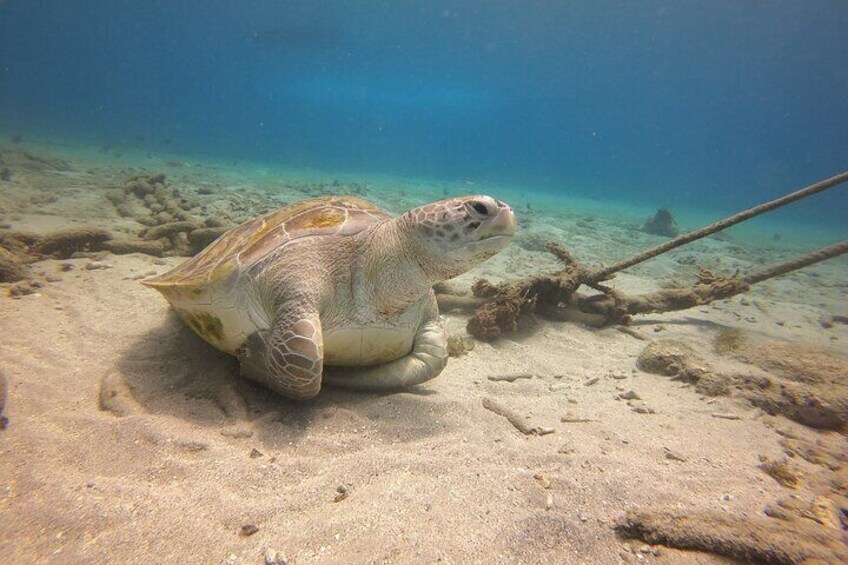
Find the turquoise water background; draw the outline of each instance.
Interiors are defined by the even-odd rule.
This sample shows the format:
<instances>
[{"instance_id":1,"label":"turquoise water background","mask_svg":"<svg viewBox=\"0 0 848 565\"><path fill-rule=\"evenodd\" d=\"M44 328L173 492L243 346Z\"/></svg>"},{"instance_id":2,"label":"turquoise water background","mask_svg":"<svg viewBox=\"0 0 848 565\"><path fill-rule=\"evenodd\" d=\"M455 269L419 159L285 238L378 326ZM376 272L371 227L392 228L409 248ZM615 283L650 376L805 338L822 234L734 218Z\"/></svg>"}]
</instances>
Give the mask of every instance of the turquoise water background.
<instances>
[{"instance_id":1,"label":"turquoise water background","mask_svg":"<svg viewBox=\"0 0 848 565\"><path fill-rule=\"evenodd\" d=\"M0 135L25 139L59 137L94 144L132 147L149 155L192 154L235 163L246 161L336 171L388 174L514 186L539 195L687 210L735 211L848 168L848 4L844 0L590 1L320 1L269 1L7 0L0 2ZM784 217L814 225L844 226L848 211L848 189L842 187L782 213Z\"/></svg>"}]
</instances>

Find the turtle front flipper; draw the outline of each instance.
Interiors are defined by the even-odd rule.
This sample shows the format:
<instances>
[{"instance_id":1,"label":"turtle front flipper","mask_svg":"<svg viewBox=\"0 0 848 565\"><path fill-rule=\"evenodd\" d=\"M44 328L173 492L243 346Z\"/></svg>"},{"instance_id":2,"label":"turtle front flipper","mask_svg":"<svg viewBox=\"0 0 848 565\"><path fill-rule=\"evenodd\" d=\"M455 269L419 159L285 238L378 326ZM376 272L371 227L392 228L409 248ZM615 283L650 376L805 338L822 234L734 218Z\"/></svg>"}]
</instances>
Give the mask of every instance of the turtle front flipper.
<instances>
[{"instance_id":1,"label":"turtle front flipper","mask_svg":"<svg viewBox=\"0 0 848 565\"><path fill-rule=\"evenodd\" d=\"M275 320L272 330L262 330L252 333L239 349L239 357L242 376L258 382L287 397L299 400L310 399L317 395L321 387L323 363L323 341L320 321L317 312L309 315L297 316L282 316Z\"/></svg>"},{"instance_id":2,"label":"turtle front flipper","mask_svg":"<svg viewBox=\"0 0 848 565\"><path fill-rule=\"evenodd\" d=\"M446 365L448 357L447 346L447 339L444 329L438 319L433 319L422 324L415 336L412 352L397 360L375 366L343 368L328 368L324 375L324 381L332 386L362 390L391 390L416 385L438 376Z\"/></svg>"}]
</instances>

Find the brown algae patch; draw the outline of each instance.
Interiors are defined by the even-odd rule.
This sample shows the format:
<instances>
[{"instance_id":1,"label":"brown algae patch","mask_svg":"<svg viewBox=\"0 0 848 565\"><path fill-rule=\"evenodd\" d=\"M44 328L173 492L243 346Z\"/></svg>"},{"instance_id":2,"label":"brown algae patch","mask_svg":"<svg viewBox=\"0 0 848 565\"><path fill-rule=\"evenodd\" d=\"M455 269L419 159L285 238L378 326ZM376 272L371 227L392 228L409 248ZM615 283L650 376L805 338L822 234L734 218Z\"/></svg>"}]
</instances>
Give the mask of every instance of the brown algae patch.
<instances>
[{"instance_id":1,"label":"brown algae patch","mask_svg":"<svg viewBox=\"0 0 848 565\"><path fill-rule=\"evenodd\" d=\"M216 266L209 276L209 283L214 284L227 278L237 269L237 262L233 259L229 259Z\"/></svg>"},{"instance_id":2,"label":"brown algae patch","mask_svg":"<svg viewBox=\"0 0 848 565\"><path fill-rule=\"evenodd\" d=\"M722 356L732 352L740 350L746 343L747 337L742 329L730 327L726 327L719 330L715 336L713 344L714 351Z\"/></svg>"},{"instance_id":3,"label":"brown algae patch","mask_svg":"<svg viewBox=\"0 0 848 565\"><path fill-rule=\"evenodd\" d=\"M314 211L292 219L288 222L286 227L289 232L293 233L303 229L322 229L337 226L344 223L345 215L334 209L326 210Z\"/></svg>"},{"instance_id":4,"label":"brown algae patch","mask_svg":"<svg viewBox=\"0 0 848 565\"><path fill-rule=\"evenodd\" d=\"M758 467L782 485L789 488L797 488L800 483L800 479L796 471L789 464L788 459L774 460L764 456L760 456L760 463Z\"/></svg>"},{"instance_id":5,"label":"brown algae patch","mask_svg":"<svg viewBox=\"0 0 848 565\"><path fill-rule=\"evenodd\" d=\"M224 337L224 330L223 325L219 318L207 312L193 312L181 309L176 309L181 318L199 335L209 342L221 342Z\"/></svg>"},{"instance_id":6,"label":"brown algae patch","mask_svg":"<svg viewBox=\"0 0 848 565\"><path fill-rule=\"evenodd\" d=\"M450 357L460 357L473 350L476 344L472 338L458 334L453 334L448 337L447 341L448 353Z\"/></svg>"}]
</instances>

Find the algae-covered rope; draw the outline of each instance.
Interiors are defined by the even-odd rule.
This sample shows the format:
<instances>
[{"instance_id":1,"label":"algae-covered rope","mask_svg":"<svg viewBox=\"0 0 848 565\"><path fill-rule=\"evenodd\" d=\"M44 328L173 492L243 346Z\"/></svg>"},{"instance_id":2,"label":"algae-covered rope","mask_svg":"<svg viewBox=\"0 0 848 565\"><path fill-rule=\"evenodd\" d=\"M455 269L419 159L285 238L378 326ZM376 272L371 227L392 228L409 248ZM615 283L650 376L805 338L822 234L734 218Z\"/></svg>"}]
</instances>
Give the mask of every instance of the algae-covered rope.
<instances>
[{"instance_id":1,"label":"algae-covered rope","mask_svg":"<svg viewBox=\"0 0 848 565\"><path fill-rule=\"evenodd\" d=\"M588 325L598 326L624 322L634 315L658 312L678 311L728 298L748 291L752 285L808 266L848 252L848 239L790 260L768 266L744 276L720 277L703 270L699 273L698 282L690 287L664 289L639 295L628 295L587 279L591 273L579 265L569 253L558 244L548 243L548 249L567 265L565 269L552 273L530 275L516 281L502 283L496 286L482 278L474 284L474 296L463 306L477 308L467 326L468 333L480 340L489 341L519 330L521 320L536 313L558 320L575 320ZM591 295L581 295L575 291L584 284L601 292ZM440 302L446 295L438 294ZM448 308L455 308L455 304L450 303Z\"/></svg>"},{"instance_id":2,"label":"algae-covered rope","mask_svg":"<svg viewBox=\"0 0 848 565\"><path fill-rule=\"evenodd\" d=\"M752 285L802 268L843 254L848 252L848 240L842 241L815 251L794 259L778 263L743 277L743 281L748 284Z\"/></svg>"},{"instance_id":3,"label":"algae-covered rope","mask_svg":"<svg viewBox=\"0 0 848 565\"><path fill-rule=\"evenodd\" d=\"M637 255L608 267L589 273L590 280L597 282L605 280L615 273L659 255L677 247L710 235L746 220L838 185L848 180L848 171L837 175L778 198L741 212L697 230L679 236L665 243L645 251Z\"/></svg>"}]
</instances>

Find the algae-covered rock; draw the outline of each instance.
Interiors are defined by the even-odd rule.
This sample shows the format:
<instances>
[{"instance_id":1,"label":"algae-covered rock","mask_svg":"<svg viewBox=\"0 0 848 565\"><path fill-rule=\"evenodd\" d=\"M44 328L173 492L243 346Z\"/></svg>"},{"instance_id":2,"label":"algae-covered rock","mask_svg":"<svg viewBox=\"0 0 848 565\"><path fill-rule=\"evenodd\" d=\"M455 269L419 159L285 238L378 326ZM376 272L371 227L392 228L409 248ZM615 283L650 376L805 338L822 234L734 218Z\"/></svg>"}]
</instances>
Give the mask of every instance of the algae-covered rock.
<instances>
[{"instance_id":1,"label":"algae-covered rock","mask_svg":"<svg viewBox=\"0 0 848 565\"><path fill-rule=\"evenodd\" d=\"M751 404L760 408L771 415L780 415L814 428L840 431L848 429L848 388L845 384L831 383L822 383L815 385L793 382L778 378L761 379L744 375L740 383L741 393Z\"/></svg>"},{"instance_id":2,"label":"algae-covered rock","mask_svg":"<svg viewBox=\"0 0 848 565\"><path fill-rule=\"evenodd\" d=\"M459 334L453 334L448 336L447 343L448 353L450 357L460 357L473 350L476 344L472 338Z\"/></svg>"},{"instance_id":3,"label":"algae-covered rock","mask_svg":"<svg viewBox=\"0 0 848 565\"><path fill-rule=\"evenodd\" d=\"M734 394L772 415L780 415L813 428L841 431L848 429L848 384L844 381L848 371L848 361L812 347L788 342L767 342L758 344L745 341L733 351L733 356L738 360L756 367L733 374L724 374L713 371L697 354L693 349L682 343L666 340L650 343L640 354L636 366L647 372L669 376L693 383L700 393L712 396Z\"/></svg>"},{"instance_id":4,"label":"algae-covered rock","mask_svg":"<svg viewBox=\"0 0 848 565\"><path fill-rule=\"evenodd\" d=\"M14 298L20 298L20 297L37 293L42 287L42 283L31 280L22 280L15 283L10 286L7 291L8 296Z\"/></svg>"},{"instance_id":5,"label":"algae-covered rock","mask_svg":"<svg viewBox=\"0 0 848 565\"><path fill-rule=\"evenodd\" d=\"M166 237L171 237L177 234L190 232L196 230L198 227L194 222L179 221L177 222L171 222L153 227L145 232L143 238L149 240L154 240Z\"/></svg>"},{"instance_id":6,"label":"algae-covered rock","mask_svg":"<svg viewBox=\"0 0 848 565\"><path fill-rule=\"evenodd\" d=\"M52 256L56 258L63 259L71 257L74 253L96 251L102 249L102 243L112 238L111 233L107 230L100 228L88 227L86 228L77 228L53 232L49 234L36 246L35 251L40 254Z\"/></svg>"},{"instance_id":7,"label":"algae-covered rock","mask_svg":"<svg viewBox=\"0 0 848 565\"><path fill-rule=\"evenodd\" d=\"M225 227L208 227L192 230L188 235L189 241L198 251L208 245L213 241L228 231L229 228Z\"/></svg>"},{"instance_id":8,"label":"algae-covered rock","mask_svg":"<svg viewBox=\"0 0 848 565\"><path fill-rule=\"evenodd\" d=\"M164 184L166 179L166 173L162 172L158 172L147 176L147 182L154 185L159 184Z\"/></svg>"},{"instance_id":9,"label":"algae-covered rock","mask_svg":"<svg viewBox=\"0 0 848 565\"><path fill-rule=\"evenodd\" d=\"M640 539L651 544L661 544L680 549L689 549L711 552L747 563L755 562L787 564L818 563L848 563L848 551L838 530L821 526L807 520L795 520L787 523L781 520L765 519L751 519L713 512L688 513L679 511L645 511L641 512L630 512L616 523L615 528L621 536Z\"/></svg>"},{"instance_id":10,"label":"algae-covered rock","mask_svg":"<svg viewBox=\"0 0 848 565\"><path fill-rule=\"evenodd\" d=\"M709 366L694 350L684 343L671 340L660 340L652 343L645 347L637 359L637 367L646 372L668 376L694 384L697 391L708 396L725 396L731 394L731 380L729 376L714 372Z\"/></svg>"},{"instance_id":11,"label":"algae-covered rock","mask_svg":"<svg viewBox=\"0 0 848 565\"><path fill-rule=\"evenodd\" d=\"M646 372L668 376L695 383L705 375L711 372L701 357L689 346L680 342L669 340L654 341L644 348L637 358L637 367Z\"/></svg>"},{"instance_id":12,"label":"algae-covered rock","mask_svg":"<svg viewBox=\"0 0 848 565\"><path fill-rule=\"evenodd\" d=\"M226 219L211 216L206 219L204 223L206 227L211 228L218 228L227 227L232 224Z\"/></svg>"},{"instance_id":13,"label":"algae-covered rock","mask_svg":"<svg viewBox=\"0 0 848 565\"><path fill-rule=\"evenodd\" d=\"M534 312L537 298L528 298L528 293L524 292L521 286L514 284L494 285L484 279L478 279L472 286L473 297L492 300L479 307L472 318L468 322L466 328L469 334L482 341L492 341L506 334L531 328L535 323Z\"/></svg>"},{"instance_id":14,"label":"algae-covered rock","mask_svg":"<svg viewBox=\"0 0 848 565\"><path fill-rule=\"evenodd\" d=\"M0 247L0 283L5 283L16 282L25 279L28 275L27 267L19 257L2 247Z\"/></svg>"},{"instance_id":15,"label":"algae-covered rock","mask_svg":"<svg viewBox=\"0 0 848 565\"><path fill-rule=\"evenodd\" d=\"M156 213L151 206L151 212L155 214L153 217L157 224L162 225L166 225L174 222L175 218L172 214L168 212L163 209Z\"/></svg>"},{"instance_id":16,"label":"algae-covered rock","mask_svg":"<svg viewBox=\"0 0 848 565\"><path fill-rule=\"evenodd\" d=\"M116 254L120 254L141 253L158 257L162 256L166 250L161 240L156 240L152 241L137 239L116 239L103 242L103 249Z\"/></svg>"},{"instance_id":17,"label":"algae-covered rock","mask_svg":"<svg viewBox=\"0 0 848 565\"><path fill-rule=\"evenodd\" d=\"M652 217L645 222L642 229L646 233L668 237L676 237L679 233L674 219L670 211L665 208L659 208Z\"/></svg>"},{"instance_id":18,"label":"algae-covered rock","mask_svg":"<svg viewBox=\"0 0 848 565\"><path fill-rule=\"evenodd\" d=\"M141 198L153 193L156 187L142 179L135 179L130 181L125 185L128 192L132 193Z\"/></svg>"},{"instance_id":19,"label":"algae-covered rock","mask_svg":"<svg viewBox=\"0 0 848 565\"><path fill-rule=\"evenodd\" d=\"M809 520L835 531L842 530L841 509L830 499L824 496L802 497L795 494L778 499L774 505L768 505L763 512L768 516L789 522L797 521L799 518Z\"/></svg>"},{"instance_id":20,"label":"algae-covered rock","mask_svg":"<svg viewBox=\"0 0 848 565\"><path fill-rule=\"evenodd\" d=\"M771 414L780 414L811 427L835 430L848 430L848 382L844 379L848 372L848 361L827 351L803 344L778 341L769 341L762 343L749 344L733 353L736 359L755 366L775 376L766 385L757 379L749 378L744 380L745 395L751 403Z\"/></svg>"},{"instance_id":21,"label":"algae-covered rock","mask_svg":"<svg viewBox=\"0 0 848 565\"><path fill-rule=\"evenodd\" d=\"M0 233L0 246L14 254L21 255L28 253L30 249L37 245L43 240L43 236L34 233L11 230L2 230Z\"/></svg>"}]
</instances>

